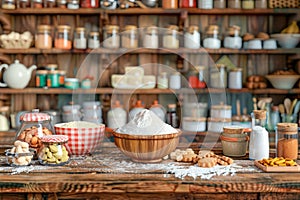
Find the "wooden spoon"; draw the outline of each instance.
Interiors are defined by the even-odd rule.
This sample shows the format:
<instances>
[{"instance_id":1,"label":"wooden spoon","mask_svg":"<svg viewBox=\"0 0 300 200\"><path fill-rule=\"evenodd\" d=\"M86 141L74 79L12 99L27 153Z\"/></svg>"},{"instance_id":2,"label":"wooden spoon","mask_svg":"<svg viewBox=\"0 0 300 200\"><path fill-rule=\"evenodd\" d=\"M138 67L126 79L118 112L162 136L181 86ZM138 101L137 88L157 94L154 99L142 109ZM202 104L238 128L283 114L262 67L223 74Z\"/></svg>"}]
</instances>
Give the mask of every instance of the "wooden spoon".
<instances>
[{"instance_id":1,"label":"wooden spoon","mask_svg":"<svg viewBox=\"0 0 300 200\"><path fill-rule=\"evenodd\" d=\"M285 113L285 109L283 104L279 104L279 111L282 115L283 114Z\"/></svg>"},{"instance_id":2,"label":"wooden spoon","mask_svg":"<svg viewBox=\"0 0 300 200\"><path fill-rule=\"evenodd\" d=\"M289 114L290 109L292 101L291 103L291 100L289 98L285 98L284 101L284 105L286 112L286 114Z\"/></svg>"},{"instance_id":3,"label":"wooden spoon","mask_svg":"<svg viewBox=\"0 0 300 200\"><path fill-rule=\"evenodd\" d=\"M287 114L292 115L294 108L297 102L297 99L294 99L290 107L289 113Z\"/></svg>"}]
</instances>

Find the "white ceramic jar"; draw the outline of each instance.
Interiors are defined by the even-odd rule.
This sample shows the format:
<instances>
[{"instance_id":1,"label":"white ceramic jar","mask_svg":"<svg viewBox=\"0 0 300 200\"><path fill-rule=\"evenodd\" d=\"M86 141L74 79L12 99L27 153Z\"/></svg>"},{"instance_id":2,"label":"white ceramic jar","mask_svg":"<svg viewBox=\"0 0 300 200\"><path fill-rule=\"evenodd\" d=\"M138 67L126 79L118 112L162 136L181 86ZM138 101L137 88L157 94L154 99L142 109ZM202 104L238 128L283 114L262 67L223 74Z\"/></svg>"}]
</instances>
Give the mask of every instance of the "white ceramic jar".
<instances>
[{"instance_id":1,"label":"white ceramic jar","mask_svg":"<svg viewBox=\"0 0 300 200\"><path fill-rule=\"evenodd\" d=\"M206 118L197 118L187 117L183 117L183 119L182 126L183 130L187 131L198 132L202 132L206 130Z\"/></svg>"},{"instance_id":2,"label":"white ceramic jar","mask_svg":"<svg viewBox=\"0 0 300 200\"><path fill-rule=\"evenodd\" d=\"M220 104L221 105L212 105L211 107L210 114L211 118L224 118L231 119L232 117L232 106L228 105L224 105Z\"/></svg>"},{"instance_id":3,"label":"white ceramic jar","mask_svg":"<svg viewBox=\"0 0 300 200\"><path fill-rule=\"evenodd\" d=\"M184 36L184 46L185 48L196 49L200 48L200 44L201 36L199 32L199 27L194 25L192 27L191 25L185 33Z\"/></svg>"},{"instance_id":4,"label":"white ceramic jar","mask_svg":"<svg viewBox=\"0 0 300 200\"><path fill-rule=\"evenodd\" d=\"M233 89L242 89L242 69L240 68L236 68L231 70L230 70L229 74L228 83L228 88Z\"/></svg>"},{"instance_id":5,"label":"white ceramic jar","mask_svg":"<svg viewBox=\"0 0 300 200\"><path fill-rule=\"evenodd\" d=\"M213 132L220 133L223 131L223 127L230 126L231 126L231 117L230 119L228 118L208 118L208 122L207 129L209 132Z\"/></svg>"},{"instance_id":6,"label":"white ceramic jar","mask_svg":"<svg viewBox=\"0 0 300 200\"><path fill-rule=\"evenodd\" d=\"M112 108L108 111L107 116L107 126L112 129L115 129L121 127L127 123L127 113L125 109L122 106L119 101L115 101L115 102L112 106Z\"/></svg>"},{"instance_id":7,"label":"white ceramic jar","mask_svg":"<svg viewBox=\"0 0 300 200\"><path fill-rule=\"evenodd\" d=\"M229 27L227 31L226 35L224 39L224 47L227 48L236 49L240 49L242 47L243 41L242 43L242 38L240 36L240 27L235 25Z\"/></svg>"}]
</instances>

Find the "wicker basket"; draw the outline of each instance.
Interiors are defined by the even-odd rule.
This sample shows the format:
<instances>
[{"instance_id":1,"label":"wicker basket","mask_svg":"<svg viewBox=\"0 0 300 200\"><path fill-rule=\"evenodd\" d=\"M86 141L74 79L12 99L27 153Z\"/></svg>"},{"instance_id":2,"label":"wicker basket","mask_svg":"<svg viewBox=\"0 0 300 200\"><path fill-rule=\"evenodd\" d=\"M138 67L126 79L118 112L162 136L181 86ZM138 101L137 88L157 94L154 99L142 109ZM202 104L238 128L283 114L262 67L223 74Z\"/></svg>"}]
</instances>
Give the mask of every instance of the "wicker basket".
<instances>
[{"instance_id":1,"label":"wicker basket","mask_svg":"<svg viewBox=\"0 0 300 200\"><path fill-rule=\"evenodd\" d=\"M269 0L269 7L272 8L299 8L300 6L300 1L298 0Z\"/></svg>"}]
</instances>

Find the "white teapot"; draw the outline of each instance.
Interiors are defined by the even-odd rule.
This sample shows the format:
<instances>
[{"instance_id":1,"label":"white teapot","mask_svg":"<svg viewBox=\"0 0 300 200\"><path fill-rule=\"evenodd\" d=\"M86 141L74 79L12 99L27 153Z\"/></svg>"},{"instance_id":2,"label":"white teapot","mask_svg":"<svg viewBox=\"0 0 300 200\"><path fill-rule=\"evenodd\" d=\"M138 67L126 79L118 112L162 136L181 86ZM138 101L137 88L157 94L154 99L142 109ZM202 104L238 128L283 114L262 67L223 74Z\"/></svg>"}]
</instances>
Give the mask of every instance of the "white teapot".
<instances>
[{"instance_id":1,"label":"white teapot","mask_svg":"<svg viewBox=\"0 0 300 200\"><path fill-rule=\"evenodd\" d=\"M15 60L11 65L4 64L0 65L0 71L4 68L6 69L3 75L3 79L5 83L1 83L0 81L0 87L8 87L17 89L21 89L25 88L28 84L31 78L32 71L36 69L37 67L36 65L32 65L32 66L28 68L24 65L19 62L19 60Z\"/></svg>"}]
</instances>

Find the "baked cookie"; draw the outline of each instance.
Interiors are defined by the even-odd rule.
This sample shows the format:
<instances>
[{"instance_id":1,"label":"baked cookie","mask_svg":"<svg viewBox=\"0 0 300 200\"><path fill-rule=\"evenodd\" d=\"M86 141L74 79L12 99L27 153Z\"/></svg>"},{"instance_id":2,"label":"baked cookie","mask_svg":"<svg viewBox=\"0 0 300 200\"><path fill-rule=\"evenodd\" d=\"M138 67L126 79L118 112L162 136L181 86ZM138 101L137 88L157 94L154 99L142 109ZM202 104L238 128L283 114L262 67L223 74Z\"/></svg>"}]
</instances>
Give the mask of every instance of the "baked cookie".
<instances>
[{"instance_id":1,"label":"baked cookie","mask_svg":"<svg viewBox=\"0 0 300 200\"><path fill-rule=\"evenodd\" d=\"M217 163L217 159L212 157L207 157L205 158L199 159L198 164L199 167L209 168L215 166Z\"/></svg>"},{"instance_id":2,"label":"baked cookie","mask_svg":"<svg viewBox=\"0 0 300 200\"><path fill-rule=\"evenodd\" d=\"M209 157L213 157L215 155L214 152L207 150L200 150L198 153L198 158L200 159Z\"/></svg>"}]
</instances>

